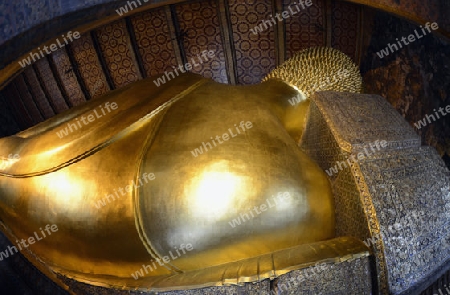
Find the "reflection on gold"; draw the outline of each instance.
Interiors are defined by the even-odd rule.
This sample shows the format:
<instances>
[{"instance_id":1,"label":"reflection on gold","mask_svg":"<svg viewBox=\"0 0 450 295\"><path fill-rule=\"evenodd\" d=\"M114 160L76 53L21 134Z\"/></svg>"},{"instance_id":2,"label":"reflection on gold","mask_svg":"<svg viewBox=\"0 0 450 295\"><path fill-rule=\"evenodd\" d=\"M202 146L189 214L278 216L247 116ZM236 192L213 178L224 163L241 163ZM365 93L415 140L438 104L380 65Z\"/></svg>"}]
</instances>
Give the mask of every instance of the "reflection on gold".
<instances>
[{"instance_id":1,"label":"reflection on gold","mask_svg":"<svg viewBox=\"0 0 450 295\"><path fill-rule=\"evenodd\" d=\"M91 186L87 185L88 180L80 180L75 175L62 172L56 173L52 173L38 177L32 178L32 184L39 188L40 194L52 198L53 206L53 210L56 212L67 212L71 211L75 213L79 213L81 208L84 206L85 202L86 191Z\"/></svg>"},{"instance_id":2,"label":"reflection on gold","mask_svg":"<svg viewBox=\"0 0 450 295\"><path fill-rule=\"evenodd\" d=\"M197 176L192 179L191 185L188 186L185 193L188 196L193 196L194 200L190 205L193 213L197 218L203 218L213 220L218 220L229 212L230 208L236 203L240 192L246 191L245 183L243 177L238 176L229 171L228 163L221 161L205 168L197 178Z\"/></svg>"},{"instance_id":3,"label":"reflection on gold","mask_svg":"<svg viewBox=\"0 0 450 295\"><path fill-rule=\"evenodd\" d=\"M19 161L19 159L11 157L7 157L9 158L0 158L0 169L8 170L12 165L18 161Z\"/></svg>"},{"instance_id":4,"label":"reflection on gold","mask_svg":"<svg viewBox=\"0 0 450 295\"><path fill-rule=\"evenodd\" d=\"M68 148L69 145L70 147L70 144L68 144L64 145L56 146L52 148L42 152L41 154L44 155L48 155L46 156L51 157L53 155L57 154L62 151L63 151Z\"/></svg>"}]
</instances>

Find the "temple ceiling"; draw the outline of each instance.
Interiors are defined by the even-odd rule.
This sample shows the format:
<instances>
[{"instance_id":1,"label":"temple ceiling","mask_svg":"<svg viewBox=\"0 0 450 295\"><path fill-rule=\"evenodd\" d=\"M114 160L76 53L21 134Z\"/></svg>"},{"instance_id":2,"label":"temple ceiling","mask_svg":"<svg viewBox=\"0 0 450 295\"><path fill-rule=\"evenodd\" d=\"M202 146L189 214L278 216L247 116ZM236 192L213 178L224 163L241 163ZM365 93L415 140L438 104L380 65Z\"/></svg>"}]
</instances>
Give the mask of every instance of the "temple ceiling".
<instances>
[{"instance_id":1,"label":"temple ceiling","mask_svg":"<svg viewBox=\"0 0 450 295\"><path fill-rule=\"evenodd\" d=\"M218 82L230 84L255 84L277 66L299 50L314 46L330 46L341 50L358 63L361 57L362 7L348 2L313 1L311 6L300 7L292 1L276 2L275 8L272 1L254 1L253 5L244 5L239 0L225 1L205 1L185 2L154 8L125 17L81 34L80 38L26 66L2 92L13 108L20 127L25 129L88 100L146 77L160 75L178 65L190 62L194 65L191 71L213 79ZM261 22L277 12L290 10L297 15L287 18L286 23L263 27ZM197 58L204 50L213 51L214 57L203 63ZM261 26L262 31L254 34L255 26ZM61 43L64 36L59 36Z\"/></svg>"},{"instance_id":2,"label":"temple ceiling","mask_svg":"<svg viewBox=\"0 0 450 295\"><path fill-rule=\"evenodd\" d=\"M160 76L176 67L188 63L197 63L190 71L223 83L241 85L256 84L273 69L299 50L314 46L330 46L345 52L360 66L365 80L365 89L370 92L380 94L390 101L411 125L433 109L438 102L445 100L445 90L439 89L440 85L446 87L445 69L435 69L440 57L427 58L440 49L440 40L446 40L450 27L446 13L450 8L447 1L420 2L415 0L403 1L388 0L372 1L361 0L341 1L321 0L311 1L312 5L304 8L289 0L241 1L236 0L200 1L163 1L144 3L133 8L125 1L111 2L106 0L96 4L74 2L70 5L62 3L43 3L38 7L27 2L15 4L2 3L4 27L0 34L0 105L1 109L0 136L10 135L35 125L59 113L135 81L151 76ZM433 37L432 47L419 54L419 49L397 54L397 60L392 61L393 55L382 60L376 57L375 52L400 35L394 33L400 27L406 29L404 34L429 21L436 21L440 25ZM432 129L418 130L424 142L436 147L441 155L449 154L448 125L440 122L442 126ZM80 32L81 37L68 43L62 48L49 54L43 53L35 62L30 59L31 64L22 68L20 64L30 57L30 50L34 50L62 42L68 32ZM289 12L290 17L265 28L263 22L284 11ZM215 55L202 64L198 58L204 50L212 51ZM389 12L395 23L379 21L381 11ZM418 59L423 71L409 63ZM429 77L434 77L435 83L429 83ZM254 35L257 26L263 29ZM120 11L127 6L128 12Z\"/></svg>"}]
</instances>

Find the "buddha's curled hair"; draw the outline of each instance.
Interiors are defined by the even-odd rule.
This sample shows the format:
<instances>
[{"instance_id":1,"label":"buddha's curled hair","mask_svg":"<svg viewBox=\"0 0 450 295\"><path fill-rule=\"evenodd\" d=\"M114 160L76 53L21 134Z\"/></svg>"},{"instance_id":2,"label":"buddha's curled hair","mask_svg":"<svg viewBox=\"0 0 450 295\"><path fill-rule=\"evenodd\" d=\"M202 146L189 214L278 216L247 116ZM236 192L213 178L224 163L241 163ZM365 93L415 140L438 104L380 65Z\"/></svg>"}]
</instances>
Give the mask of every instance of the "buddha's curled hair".
<instances>
[{"instance_id":1,"label":"buddha's curled hair","mask_svg":"<svg viewBox=\"0 0 450 295\"><path fill-rule=\"evenodd\" d=\"M318 91L336 91L358 93L362 93L362 78L357 65L353 62L351 58L339 50L327 47L315 47L302 50L294 55L266 76L263 81L270 79L278 79L283 81L299 91L303 100L309 99L311 95Z\"/></svg>"}]
</instances>

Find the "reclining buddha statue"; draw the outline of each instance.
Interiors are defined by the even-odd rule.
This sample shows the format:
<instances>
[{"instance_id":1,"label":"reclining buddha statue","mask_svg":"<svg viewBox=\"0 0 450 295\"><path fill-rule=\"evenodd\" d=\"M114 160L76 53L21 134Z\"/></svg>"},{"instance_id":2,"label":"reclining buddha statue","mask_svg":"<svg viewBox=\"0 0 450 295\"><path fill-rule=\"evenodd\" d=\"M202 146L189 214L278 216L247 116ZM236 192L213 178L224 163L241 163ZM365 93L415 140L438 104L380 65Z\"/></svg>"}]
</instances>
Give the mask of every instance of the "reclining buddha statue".
<instances>
[{"instance_id":1,"label":"reclining buddha statue","mask_svg":"<svg viewBox=\"0 0 450 295\"><path fill-rule=\"evenodd\" d=\"M126 288L142 287L159 289L188 288L232 282L248 282L276 276L277 272L295 269L296 264L283 252L298 246L334 239L334 206L329 181L321 168L298 148L304 126L309 96L316 91L328 90L358 92L362 89L362 80L358 69L346 55L331 48L312 48L299 53L268 75L260 85L240 86L224 85L191 73L186 73L157 88L149 78L134 83L67 111L20 133L0 140L0 214L1 229L13 243L30 260L42 270L42 264L52 272L93 284ZM10 154L21 156L7 159Z\"/></svg>"}]
</instances>

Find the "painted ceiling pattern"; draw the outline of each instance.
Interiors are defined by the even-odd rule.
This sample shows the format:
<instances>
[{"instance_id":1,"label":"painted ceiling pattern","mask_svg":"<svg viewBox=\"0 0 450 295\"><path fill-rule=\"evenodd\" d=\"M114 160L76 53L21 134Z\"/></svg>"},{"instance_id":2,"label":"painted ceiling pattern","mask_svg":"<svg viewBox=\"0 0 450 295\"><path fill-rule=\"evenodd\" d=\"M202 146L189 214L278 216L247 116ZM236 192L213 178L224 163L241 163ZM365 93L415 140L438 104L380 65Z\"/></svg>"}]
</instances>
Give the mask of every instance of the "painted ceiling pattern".
<instances>
[{"instance_id":1,"label":"painted ceiling pattern","mask_svg":"<svg viewBox=\"0 0 450 295\"><path fill-rule=\"evenodd\" d=\"M296 9L294 0L201 0L168 5L127 16L82 34L80 38L29 66L1 91L15 118L22 131L55 115L118 88L147 77L161 75L189 62L194 65L191 71L221 83L245 85L259 83L265 75L297 51L313 46L331 46L343 51L359 63L361 52L360 43L362 10L360 6L346 2L326 0L313 0L311 6L297 11L285 20L264 28L255 34L255 28L279 13ZM215 54L203 64L198 61L199 55L205 50L211 51Z\"/></svg>"}]
</instances>

